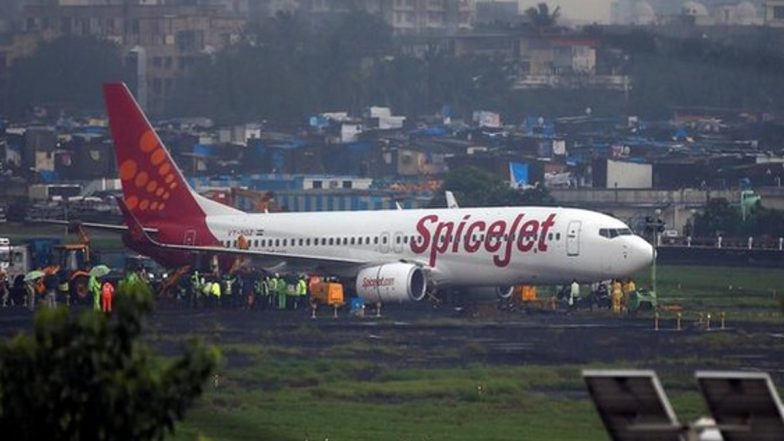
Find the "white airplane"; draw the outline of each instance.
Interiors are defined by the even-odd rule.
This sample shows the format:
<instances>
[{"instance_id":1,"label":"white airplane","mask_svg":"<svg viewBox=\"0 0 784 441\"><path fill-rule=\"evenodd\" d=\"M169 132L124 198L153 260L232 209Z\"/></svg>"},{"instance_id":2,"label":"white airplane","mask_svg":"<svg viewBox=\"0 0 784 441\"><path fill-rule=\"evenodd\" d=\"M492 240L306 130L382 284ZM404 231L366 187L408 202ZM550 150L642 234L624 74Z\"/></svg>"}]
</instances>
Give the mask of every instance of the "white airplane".
<instances>
[{"instance_id":1,"label":"white airplane","mask_svg":"<svg viewBox=\"0 0 784 441\"><path fill-rule=\"evenodd\" d=\"M118 201L130 234L125 235L126 245L169 266L191 264L196 256L217 257L224 267L240 256L251 258L257 266L276 272L309 272L355 279L357 294L371 302L421 301L429 288L463 287L478 293L494 292L503 297L511 296L511 286L519 284L562 284L577 280L584 283L631 275L652 263L654 248L620 221L607 215L580 209L543 207L465 208L303 213L246 213L199 196L189 185L126 86L120 82L103 86L124 197Z\"/></svg>"}]
</instances>

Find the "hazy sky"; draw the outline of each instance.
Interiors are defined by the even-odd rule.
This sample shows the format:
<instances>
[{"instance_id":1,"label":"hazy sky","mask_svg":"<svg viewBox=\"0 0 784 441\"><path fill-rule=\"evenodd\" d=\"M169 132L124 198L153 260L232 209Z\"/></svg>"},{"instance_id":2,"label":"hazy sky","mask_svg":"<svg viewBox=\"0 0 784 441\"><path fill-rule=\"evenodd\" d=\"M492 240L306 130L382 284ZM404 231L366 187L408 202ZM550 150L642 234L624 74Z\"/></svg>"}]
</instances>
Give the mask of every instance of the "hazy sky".
<instances>
[{"instance_id":1,"label":"hazy sky","mask_svg":"<svg viewBox=\"0 0 784 441\"><path fill-rule=\"evenodd\" d=\"M549 5L552 10L557 6L561 6L562 15L571 21L590 22L608 22L610 6L612 0L518 0L521 10L522 11L543 1Z\"/></svg>"}]
</instances>

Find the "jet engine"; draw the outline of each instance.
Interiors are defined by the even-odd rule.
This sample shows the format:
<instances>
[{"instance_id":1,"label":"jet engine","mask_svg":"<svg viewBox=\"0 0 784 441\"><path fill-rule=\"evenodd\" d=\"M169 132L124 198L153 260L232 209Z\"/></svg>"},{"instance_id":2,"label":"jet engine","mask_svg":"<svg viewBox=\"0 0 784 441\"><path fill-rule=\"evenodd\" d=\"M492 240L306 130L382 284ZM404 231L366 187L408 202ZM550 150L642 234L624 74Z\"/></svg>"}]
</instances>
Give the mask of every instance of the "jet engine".
<instances>
[{"instance_id":1,"label":"jet engine","mask_svg":"<svg viewBox=\"0 0 784 441\"><path fill-rule=\"evenodd\" d=\"M360 271L357 276L356 288L357 294L369 303L379 303L398 302L419 301L423 299L425 295L427 284L425 273L419 266L406 263L397 262L366 268Z\"/></svg>"}]
</instances>

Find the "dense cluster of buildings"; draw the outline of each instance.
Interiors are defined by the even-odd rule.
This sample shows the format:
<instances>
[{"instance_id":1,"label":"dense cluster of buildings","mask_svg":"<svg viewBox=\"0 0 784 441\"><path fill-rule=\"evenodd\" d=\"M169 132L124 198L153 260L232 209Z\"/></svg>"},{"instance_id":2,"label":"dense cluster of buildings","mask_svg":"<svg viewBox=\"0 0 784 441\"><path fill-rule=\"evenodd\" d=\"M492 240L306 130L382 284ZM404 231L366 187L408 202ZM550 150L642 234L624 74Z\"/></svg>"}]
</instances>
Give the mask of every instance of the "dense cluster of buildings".
<instances>
[{"instance_id":1,"label":"dense cluster of buildings","mask_svg":"<svg viewBox=\"0 0 784 441\"><path fill-rule=\"evenodd\" d=\"M445 172L470 165L507 178L513 187L545 186L561 202L613 212L626 219L641 217L657 209L673 228L680 229L712 196L737 200L744 188L758 188L766 205L784 209L782 146L774 141L784 138L782 125L775 115L710 109L682 110L666 121L645 121L633 116L603 118L590 115L547 119L534 115L521 121L505 121L493 110L477 109L471 120L459 120L450 115L410 118L394 115L394 109L370 107L361 115L338 112L313 115L305 126L280 128L257 122L223 127L203 118L159 121L161 135L196 189L214 198L249 211L288 210L292 211L409 208L428 205ZM457 56L486 56L515 63L515 89L600 87L627 92L631 82L624 70L624 54L602 45L597 38L567 30L524 32L487 24L520 20L517 1L427 0L26 0L0 18L0 97L12 62L32 52L38 43L65 35L91 35L114 41L123 48L127 65L136 72L135 94L150 113L161 110L178 80L202 57L240 40L248 20L287 11L302 13L315 20L359 8L380 15L413 48L420 44L437 45ZM60 209L55 200L81 195L74 207L86 212L94 205L100 218L108 209L104 195L117 190L115 160L105 120L100 118L11 125L0 123L0 198L8 204L31 200L44 216ZM775 26L784 21L784 0L757 2L686 2L617 0L612 17L621 26Z\"/></svg>"},{"instance_id":2,"label":"dense cluster of buildings","mask_svg":"<svg viewBox=\"0 0 784 441\"><path fill-rule=\"evenodd\" d=\"M755 189L768 207L784 208L784 147L769 140L782 139L784 128L772 115L707 111L682 111L667 121L644 121L635 117L594 117L590 115L549 119L534 116L521 121L503 121L501 115L491 111L476 111L472 120L427 117L409 120L384 107L371 107L361 115L336 112L315 115L304 125L286 129L255 123L220 127L203 118L160 121L157 126L162 138L196 190L216 200L250 211L282 210L303 211L411 208L429 206L446 172L470 165L504 178L514 188L546 187L563 205L576 205L613 213L625 219L641 219L657 210L674 230L680 229L712 198L723 197L736 202L746 189ZM39 212L59 197L83 205L91 203L106 211L106 195L118 190L113 148L104 119L90 120L62 120L53 126L7 126L0 129L0 159L3 165L0 199L8 201L36 201Z\"/></svg>"},{"instance_id":3,"label":"dense cluster of buildings","mask_svg":"<svg viewBox=\"0 0 784 441\"><path fill-rule=\"evenodd\" d=\"M521 32L514 26L527 18L516 0L234 0L15 0L5 5L0 16L0 99L6 91L10 68L18 58L30 55L41 42L69 35L89 35L116 42L122 50L126 70L134 80L134 91L144 107L154 114L164 110L177 82L183 78L198 60L240 40L247 23L282 12L292 12L316 21L358 10L378 15L387 22L396 35L416 53L417 48L438 46L456 56L488 56L513 62L516 67L515 87L520 89L597 87L621 91L629 91L630 80L624 71L623 55L603 46L594 38L563 29L545 32ZM708 26L712 25L777 26L784 24L784 0L725 2L704 5L693 1L678 2L679 10L668 0L617 0L612 8L612 20L619 25L670 26Z\"/></svg>"}]
</instances>

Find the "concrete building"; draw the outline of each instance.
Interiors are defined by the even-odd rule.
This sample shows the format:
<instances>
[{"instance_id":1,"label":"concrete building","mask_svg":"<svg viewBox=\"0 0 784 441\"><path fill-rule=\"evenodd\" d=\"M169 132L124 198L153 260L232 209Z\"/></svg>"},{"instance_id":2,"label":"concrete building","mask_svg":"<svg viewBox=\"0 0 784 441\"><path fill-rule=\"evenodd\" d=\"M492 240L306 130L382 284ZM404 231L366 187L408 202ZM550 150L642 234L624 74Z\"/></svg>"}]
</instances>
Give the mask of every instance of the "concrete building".
<instances>
[{"instance_id":1,"label":"concrete building","mask_svg":"<svg viewBox=\"0 0 784 441\"><path fill-rule=\"evenodd\" d=\"M289 0L285 3L288 8L294 7L313 15L326 15L350 12L352 10L363 10L371 14L380 15L392 28L397 35L411 35L450 34L473 29L476 16L476 9L475 0ZM268 13L274 14L275 10L281 6L271 5L267 9Z\"/></svg>"},{"instance_id":2,"label":"concrete building","mask_svg":"<svg viewBox=\"0 0 784 441\"><path fill-rule=\"evenodd\" d=\"M767 26L778 27L784 27L784 0L766 0L764 5L765 11L765 23Z\"/></svg>"},{"instance_id":3,"label":"concrete building","mask_svg":"<svg viewBox=\"0 0 784 441\"><path fill-rule=\"evenodd\" d=\"M247 19L233 13L225 1L205 0L201 2L166 0L38 0L26 5L22 11L21 35L28 39L14 45L15 56L32 52L35 43L67 35L91 35L107 39L120 45L127 55L126 60L134 60L137 77L142 82L135 88L142 102L147 101L146 110L153 113L162 111L165 100L174 89L176 81L194 65L197 58L214 51L237 40ZM241 3L231 3L232 7L242 8Z\"/></svg>"}]
</instances>

